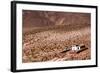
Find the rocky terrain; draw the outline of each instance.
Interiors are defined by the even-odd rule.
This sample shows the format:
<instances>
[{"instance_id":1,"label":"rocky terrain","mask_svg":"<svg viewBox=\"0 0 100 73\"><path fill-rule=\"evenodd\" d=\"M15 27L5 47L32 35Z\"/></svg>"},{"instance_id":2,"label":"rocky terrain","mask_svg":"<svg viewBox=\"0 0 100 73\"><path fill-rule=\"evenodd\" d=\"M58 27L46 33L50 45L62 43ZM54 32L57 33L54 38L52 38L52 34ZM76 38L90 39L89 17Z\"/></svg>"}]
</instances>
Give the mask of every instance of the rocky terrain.
<instances>
[{"instance_id":1,"label":"rocky terrain","mask_svg":"<svg viewBox=\"0 0 100 73\"><path fill-rule=\"evenodd\" d=\"M90 14L88 13L81 13L63 12L57 12L39 11L31 11L23 10L23 44L23 56L22 60L24 63L31 62L36 62L53 61L60 61L77 60L84 60L91 59L91 33ZM67 46L71 46L76 44L84 44L88 49L85 50L79 53L71 53L71 51L65 52L66 53L61 53L64 49Z\"/></svg>"}]
</instances>

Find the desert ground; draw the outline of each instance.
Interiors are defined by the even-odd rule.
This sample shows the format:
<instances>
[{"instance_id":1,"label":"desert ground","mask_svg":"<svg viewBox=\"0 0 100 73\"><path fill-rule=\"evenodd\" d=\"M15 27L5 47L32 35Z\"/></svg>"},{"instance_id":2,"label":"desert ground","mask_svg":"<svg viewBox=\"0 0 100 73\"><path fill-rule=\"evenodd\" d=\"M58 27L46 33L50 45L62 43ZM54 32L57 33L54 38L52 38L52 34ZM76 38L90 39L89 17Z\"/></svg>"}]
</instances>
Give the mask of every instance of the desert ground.
<instances>
[{"instance_id":1,"label":"desert ground","mask_svg":"<svg viewBox=\"0 0 100 73\"><path fill-rule=\"evenodd\" d=\"M38 17L34 16L35 14L31 12L30 14L29 12L29 17L26 13L26 17L24 14L23 27L23 37L22 46L23 44L22 51L22 59L23 63L36 62L54 61L58 61L79 60L86 60L91 59L91 29L89 21L90 23L90 18L88 14L87 15L82 15L82 14L79 16L77 16L79 14L71 14L76 16L78 20L80 16L83 19L82 16L84 17L85 16L84 20L84 24L82 20L80 21L76 21L76 18L75 19L71 20L71 18L68 19L68 16L66 19L66 16L71 15L70 13L63 17L61 13L59 19L52 20L52 23L50 22L52 18L57 18L56 16L47 18L47 15L49 15L49 13L46 13L45 16L41 16ZM62 53L62 52L67 45L69 47L76 44L84 44L88 49L85 50L79 53L71 53L71 51L66 52ZM38 24L39 25L35 25L33 24L37 24L36 21L37 20L31 19L35 17L38 20L42 17L41 19L47 19L44 21L49 21L47 24L47 25L40 22L40 25L38 21ZM69 21L69 24L66 20L67 18ZM34 21L35 23L31 22ZM56 14L54 13L53 13L54 15ZM76 22L73 21L75 20ZM41 14L40 12L39 14ZM72 17L74 18L74 16ZM33 17L32 16L33 14ZM71 22L73 23L70 23ZM50 25L51 24L53 25Z\"/></svg>"}]
</instances>

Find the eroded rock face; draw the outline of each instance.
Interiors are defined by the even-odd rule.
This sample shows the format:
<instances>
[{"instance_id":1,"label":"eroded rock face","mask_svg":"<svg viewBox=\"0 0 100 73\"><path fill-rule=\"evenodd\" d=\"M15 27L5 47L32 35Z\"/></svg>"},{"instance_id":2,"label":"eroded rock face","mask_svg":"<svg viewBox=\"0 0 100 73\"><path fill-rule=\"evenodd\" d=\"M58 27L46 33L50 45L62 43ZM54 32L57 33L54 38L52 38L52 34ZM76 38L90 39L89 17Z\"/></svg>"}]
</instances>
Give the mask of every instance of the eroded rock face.
<instances>
[{"instance_id":1,"label":"eroded rock face","mask_svg":"<svg viewBox=\"0 0 100 73\"><path fill-rule=\"evenodd\" d=\"M60 12L46 11L35 11L23 10L23 25L24 27L37 26L35 27L45 26L60 25L67 25L80 24L81 25L83 24L86 25L84 24L88 25L86 24L90 25L90 17L91 17L89 13L79 13L65 12Z\"/></svg>"}]
</instances>

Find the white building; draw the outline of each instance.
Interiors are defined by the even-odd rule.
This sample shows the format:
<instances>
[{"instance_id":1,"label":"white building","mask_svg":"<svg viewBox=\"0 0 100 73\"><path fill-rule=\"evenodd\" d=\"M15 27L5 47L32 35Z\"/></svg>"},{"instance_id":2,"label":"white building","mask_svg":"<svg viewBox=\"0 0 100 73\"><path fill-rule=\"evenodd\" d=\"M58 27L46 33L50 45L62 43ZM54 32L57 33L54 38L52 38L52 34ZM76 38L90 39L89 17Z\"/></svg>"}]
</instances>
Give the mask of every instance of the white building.
<instances>
[{"instance_id":1,"label":"white building","mask_svg":"<svg viewBox=\"0 0 100 73\"><path fill-rule=\"evenodd\" d=\"M79 51L80 50L80 46L78 45L73 45L71 48L72 51Z\"/></svg>"}]
</instances>

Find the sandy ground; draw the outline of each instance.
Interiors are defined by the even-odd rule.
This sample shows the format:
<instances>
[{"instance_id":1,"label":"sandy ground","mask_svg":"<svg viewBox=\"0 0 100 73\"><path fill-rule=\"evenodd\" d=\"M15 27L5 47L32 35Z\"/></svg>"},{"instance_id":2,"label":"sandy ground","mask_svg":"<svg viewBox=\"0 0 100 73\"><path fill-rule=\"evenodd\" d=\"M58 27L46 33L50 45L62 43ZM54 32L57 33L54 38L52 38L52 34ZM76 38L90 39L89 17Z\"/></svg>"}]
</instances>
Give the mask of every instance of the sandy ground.
<instances>
[{"instance_id":1,"label":"sandy ground","mask_svg":"<svg viewBox=\"0 0 100 73\"><path fill-rule=\"evenodd\" d=\"M91 37L90 28L89 26L85 27L81 27L77 26L77 28L75 27L70 27L66 26L62 27L58 26L61 28L55 27L51 27L45 28L47 27L34 28L36 27L29 29L27 28L23 29L23 57L22 61L25 63L30 62L35 62L52 61L59 61L76 60L84 60L91 59ZM68 46L74 45L77 44L84 44L88 49L83 51L79 53L71 53L71 51L65 52L66 53L61 53L67 45Z\"/></svg>"}]
</instances>

